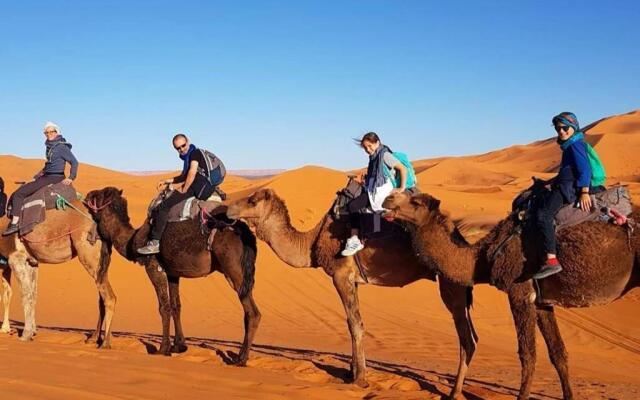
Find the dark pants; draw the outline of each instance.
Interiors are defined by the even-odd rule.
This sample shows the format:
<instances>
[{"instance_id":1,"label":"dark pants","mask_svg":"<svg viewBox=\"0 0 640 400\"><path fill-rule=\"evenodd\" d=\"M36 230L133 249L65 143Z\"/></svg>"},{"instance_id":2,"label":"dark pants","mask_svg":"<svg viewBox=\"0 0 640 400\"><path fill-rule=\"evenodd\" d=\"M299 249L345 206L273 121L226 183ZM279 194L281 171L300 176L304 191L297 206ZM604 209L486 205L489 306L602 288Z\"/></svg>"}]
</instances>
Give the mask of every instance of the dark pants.
<instances>
[{"instance_id":1,"label":"dark pants","mask_svg":"<svg viewBox=\"0 0 640 400\"><path fill-rule=\"evenodd\" d=\"M168 220L168 215L170 208L191 197L195 197L202 200L205 200L212 195L214 190L200 175L198 175L195 180L186 193L175 191L161 203L159 207L154 210L153 224L149 238L152 240L160 240L166 227Z\"/></svg>"},{"instance_id":2,"label":"dark pants","mask_svg":"<svg viewBox=\"0 0 640 400\"><path fill-rule=\"evenodd\" d=\"M352 229L360 229L360 211L368 206L369 206L370 202L368 194L366 190L362 190L361 194L353 199L348 203L347 208L349 213L349 217L350 225Z\"/></svg>"},{"instance_id":3,"label":"dark pants","mask_svg":"<svg viewBox=\"0 0 640 400\"><path fill-rule=\"evenodd\" d=\"M536 208L536 215L535 219L536 225L543 239L543 246L546 253L556 254L556 238L554 220L557 213L565 204L564 199L561 193L558 189L554 189L544 193L538 200Z\"/></svg>"},{"instance_id":4,"label":"dark pants","mask_svg":"<svg viewBox=\"0 0 640 400\"><path fill-rule=\"evenodd\" d=\"M2 217L6 214L5 213L7 202L7 197L5 193L0 191L0 217Z\"/></svg>"},{"instance_id":5,"label":"dark pants","mask_svg":"<svg viewBox=\"0 0 640 400\"><path fill-rule=\"evenodd\" d=\"M11 216L20 216L22 207L26 198L32 195L41 189L49 185L58 183L65 179L64 175L44 175L31 182L26 183L16 190L11 197Z\"/></svg>"}]
</instances>

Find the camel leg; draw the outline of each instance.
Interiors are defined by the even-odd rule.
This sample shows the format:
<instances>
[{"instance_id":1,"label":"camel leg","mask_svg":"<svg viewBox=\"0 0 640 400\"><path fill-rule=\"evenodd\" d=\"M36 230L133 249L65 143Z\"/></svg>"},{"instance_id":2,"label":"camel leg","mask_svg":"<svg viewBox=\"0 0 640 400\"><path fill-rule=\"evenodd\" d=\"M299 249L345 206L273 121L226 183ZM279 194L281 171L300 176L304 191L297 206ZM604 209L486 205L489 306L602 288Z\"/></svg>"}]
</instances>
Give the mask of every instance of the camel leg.
<instances>
[{"instance_id":1,"label":"camel leg","mask_svg":"<svg viewBox=\"0 0 640 400\"><path fill-rule=\"evenodd\" d=\"M151 262L149 262L145 269L149 278L155 289L158 301L158 307L162 322L162 342L158 353L169 357L171 353L170 330L171 310L171 305L168 287L168 279L166 273L161 269L156 257L152 257Z\"/></svg>"},{"instance_id":2,"label":"camel leg","mask_svg":"<svg viewBox=\"0 0 640 400\"><path fill-rule=\"evenodd\" d=\"M97 341L101 334L102 326L104 320L104 339L98 348L105 349L111 349L111 325L115 309L116 300L116 296L108 280L108 269L110 258L110 249L106 243L101 242L91 245L83 238L79 240L72 238L80 262L94 280L99 294L99 314L97 330L89 339Z\"/></svg>"},{"instance_id":3,"label":"camel leg","mask_svg":"<svg viewBox=\"0 0 640 400\"><path fill-rule=\"evenodd\" d=\"M239 296L244 312L244 325L245 333L242 346L236 365L241 366L245 366L248 359L253 340L261 319L261 315L255 302L252 295L252 290L245 297Z\"/></svg>"},{"instance_id":4,"label":"camel leg","mask_svg":"<svg viewBox=\"0 0 640 400\"><path fill-rule=\"evenodd\" d=\"M570 383L568 365L568 356L555 316L553 307L537 308L538 326L543 336L547 346L549 357L557 372L561 382L563 393L563 399L568 400L573 399L573 395Z\"/></svg>"},{"instance_id":5,"label":"camel leg","mask_svg":"<svg viewBox=\"0 0 640 400\"><path fill-rule=\"evenodd\" d=\"M518 346L518 351L521 364L521 385L518 397L518 400L524 400L529 399L535 368L536 358L535 330L536 318L536 311L534 306L530 300L528 294L532 289L528 283L515 285L508 294L510 306L517 334Z\"/></svg>"},{"instance_id":6,"label":"camel leg","mask_svg":"<svg viewBox=\"0 0 640 400\"><path fill-rule=\"evenodd\" d=\"M351 367L353 378L353 382L360 387L369 387L366 378L366 361L363 347L364 325L360 314L358 297L357 292L357 286L354 280L353 272L347 268L343 268L335 272L333 279L334 286L337 290L345 309L349 329L352 341L352 362Z\"/></svg>"},{"instance_id":7,"label":"camel leg","mask_svg":"<svg viewBox=\"0 0 640 400\"><path fill-rule=\"evenodd\" d=\"M459 340L460 348L460 356L458 370L455 384L450 394L451 399L459 398L462 394L462 389L468 368L470 364L476 349L477 340L477 336L473 327L469 311L470 301L470 288L455 284L439 277L440 295L445 305L452 315Z\"/></svg>"},{"instance_id":8,"label":"camel leg","mask_svg":"<svg viewBox=\"0 0 640 400\"><path fill-rule=\"evenodd\" d=\"M175 331L174 339L174 343L171 349L171 352L176 353L182 353L187 351L187 347L181 323L181 306L179 290L179 277L174 277L168 276L168 283L171 313L173 318Z\"/></svg>"},{"instance_id":9,"label":"camel leg","mask_svg":"<svg viewBox=\"0 0 640 400\"><path fill-rule=\"evenodd\" d=\"M31 341L36 332L35 315L35 308L37 296L37 268L31 267L27 261L26 256L22 255L14 255L9 258L9 263L20 284L22 293L22 299L24 314L24 329L20 341Z\"/></svg>"},{"instance_id":10,"label":"camel leg","mask_svg":"<svg viewBox=\"0 0 640 400\"><path fill-rule=\"evenodd\" d=\"M85 343L99 343L101 337L102 327L105 315L105 306L104 301L101 295L99 293L98 299L98 303L99 315L96 328L92 334L86 339Z\"/></svg>"},{"instance_id":11,"label":"camel leg","mask_svg":"<svg viewBox=\"0 0 640 400\"><path fill-rule=\"evenodd\" d=\"M9 316L10 304L12 296L12 289L10 284L11 278L11 268L7 266L2 270L2 299L4 306L4 312L3 321L2 325L0 329L0 333L10 333L10 321Z\"/></svg>"}]
</instances>

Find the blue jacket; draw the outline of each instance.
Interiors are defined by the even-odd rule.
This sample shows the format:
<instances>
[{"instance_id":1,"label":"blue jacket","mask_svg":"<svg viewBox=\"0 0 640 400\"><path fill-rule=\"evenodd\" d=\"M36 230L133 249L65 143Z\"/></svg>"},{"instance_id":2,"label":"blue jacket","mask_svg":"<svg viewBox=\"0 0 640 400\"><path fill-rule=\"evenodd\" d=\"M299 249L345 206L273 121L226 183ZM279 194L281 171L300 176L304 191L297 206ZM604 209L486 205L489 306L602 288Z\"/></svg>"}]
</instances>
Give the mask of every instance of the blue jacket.
<instances>
[{"instance_id":1,"label":"blue jacket","mask_svg":"<svg viewBox=\"0 0 640 400\"><path fill-rule=\"evenodd\" d=\"M578 188L590 187L591 177L592 173L582 132L577 132L571 138L561 145L563 152L559 172L555 179L555 185L558 187L567 203L574 203L577 199Z\"/></svg>"},{"instance_id":2,"label":"blue jacket","mask_svg":"<svg viewBox=\"0 0 640 400\"><path fill-rule=\"evenodd\" d=\"M45 165L40 174L43 175L64 175L66 162L71 163L71 168L69 178L73 180L77 177L78 164L77 160L71 151L72 145L65 140L61 135L51 141L47 140L45 143L46 147L46 160Z\"/></svg>"}]
</instances>

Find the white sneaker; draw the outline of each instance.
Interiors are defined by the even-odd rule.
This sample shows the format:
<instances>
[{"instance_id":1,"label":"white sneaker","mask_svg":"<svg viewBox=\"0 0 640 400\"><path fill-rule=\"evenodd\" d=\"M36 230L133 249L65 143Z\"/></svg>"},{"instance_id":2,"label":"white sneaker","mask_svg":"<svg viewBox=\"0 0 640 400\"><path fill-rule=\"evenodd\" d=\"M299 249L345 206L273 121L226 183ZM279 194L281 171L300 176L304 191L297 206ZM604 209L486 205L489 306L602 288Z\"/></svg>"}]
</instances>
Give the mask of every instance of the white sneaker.
<instances>
[{"instance_id":1,"label":"white sneaker","mask_svg":"<svg viewBox=\"0 0 640 400\"><path fill-rule=\"evenodd\" d=\"M351 256L355 254L364 248L364 246L361 242L357 236L352 236L354 237L351 237L347 240L345 248L341 253L342 256Z\"/></svg>"}]
</instances>

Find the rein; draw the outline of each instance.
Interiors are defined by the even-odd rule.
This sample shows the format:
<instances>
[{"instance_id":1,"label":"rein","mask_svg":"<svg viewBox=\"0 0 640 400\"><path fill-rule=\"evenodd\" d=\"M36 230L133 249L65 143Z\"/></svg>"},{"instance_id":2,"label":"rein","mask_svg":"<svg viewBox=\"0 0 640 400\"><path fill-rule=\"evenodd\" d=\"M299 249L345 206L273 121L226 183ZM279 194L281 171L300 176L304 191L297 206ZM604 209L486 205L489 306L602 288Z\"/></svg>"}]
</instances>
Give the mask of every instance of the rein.
<instances>
[{"instance_id":1,"label":"rein","mask_svg":"<svg viewBox=\"0 0 640 400\"><path fill-rule=\"evenodd\" d=\"M97 212L102 210L111 204L114 200L113 199L103 204L105 205L98 206L95 201L96 200L85 201L84 203L92 212L97 213Z\"/></svg>"}]
</instances>

